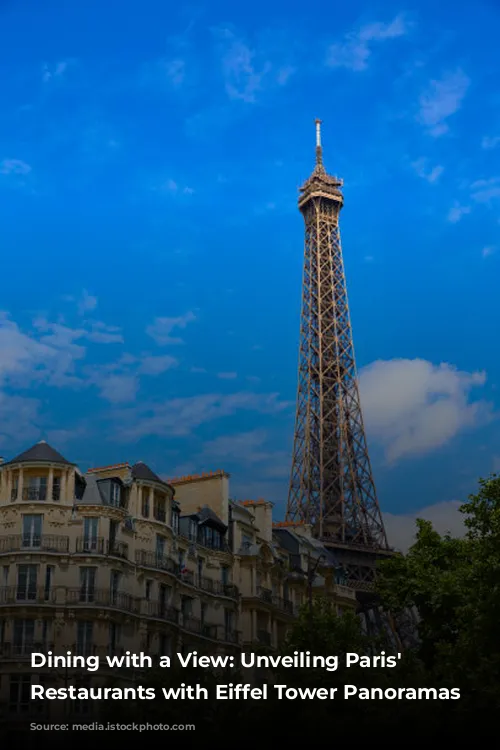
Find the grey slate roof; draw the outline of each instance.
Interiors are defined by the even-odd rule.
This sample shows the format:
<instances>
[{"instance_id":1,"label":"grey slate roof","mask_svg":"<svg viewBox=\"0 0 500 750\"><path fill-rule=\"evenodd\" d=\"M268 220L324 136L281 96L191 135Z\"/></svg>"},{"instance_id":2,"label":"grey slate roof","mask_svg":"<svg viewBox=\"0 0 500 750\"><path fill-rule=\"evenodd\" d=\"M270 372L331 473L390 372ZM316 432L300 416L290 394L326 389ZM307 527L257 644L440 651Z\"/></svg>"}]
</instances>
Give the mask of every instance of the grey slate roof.
<instances>
[{"instance_id":1,"label":"grey slate roof","mask_svg":"<svg viewBox=\"0 0 500 750\"><path fill-rule=\"evenodd\" d=\"M82 498L78 502L78 504L100 505L103 504L103 498L100 491L96 477L88 473L85 477L86 484Z\"/></svg>"},{"instance_id":2,"label":"grey slate roof","mask_svg":"<svg viewBox=\"0 0 500 750\"><path fill-rule=\"evenodd\" d=\"M196 517L200 524L210 521L222 528L227 529L226 525L209 506L205 505L195 513L189 513L181 515L181 518L192 518Z\"/></svg>"},{"instance_id":3,"label":"grey slate roof","mask_svg":"<svg viewBox=\"0 0 500 750\"><path fill-rule=\"evenodd\" d=\"M68 461L45 441L40 441L7 463L39 462L56 463L70 465L74 465Z\"/></svg>"},{"instance_id":4,"label":"grey slate roof","mask_svg":"<svg viewBox=\"0 0 500 750\"><path fill-rule=\"evenodd\" d=\"M163 480L150 469L144 462L138 462L133 465L131 470L132 476L136 479L140 479L148 481L153 481L165 485L169 484Z\"/></svg>"}]
</instances>

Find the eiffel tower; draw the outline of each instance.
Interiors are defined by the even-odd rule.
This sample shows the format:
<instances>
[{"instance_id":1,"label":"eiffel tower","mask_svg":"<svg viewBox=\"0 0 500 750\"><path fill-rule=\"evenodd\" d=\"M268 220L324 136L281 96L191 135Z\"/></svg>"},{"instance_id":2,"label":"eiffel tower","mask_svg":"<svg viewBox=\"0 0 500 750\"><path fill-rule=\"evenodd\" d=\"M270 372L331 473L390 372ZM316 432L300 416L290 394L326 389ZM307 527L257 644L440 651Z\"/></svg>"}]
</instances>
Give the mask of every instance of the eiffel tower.
<instances>
[{"instance_id":1,"label":"eiffel tower","mask_svg":"<svg viewBox=\"0 0 500 750\"><path fill-rule=\"evenodd\" d=\"M343 181L327 173L323 164L320 120L316 120L316 163L312 174L301 187L298 205L305 222L305 239L297 404L292 465L286 519L293 522L304 522L311 525L313 535L333 552L346 573L347 583L360 593L373 591L376 560L391 554L378 501L369 458L360 403L338 218L344 202L342 191Z\"/></svg>"}]
</instances>

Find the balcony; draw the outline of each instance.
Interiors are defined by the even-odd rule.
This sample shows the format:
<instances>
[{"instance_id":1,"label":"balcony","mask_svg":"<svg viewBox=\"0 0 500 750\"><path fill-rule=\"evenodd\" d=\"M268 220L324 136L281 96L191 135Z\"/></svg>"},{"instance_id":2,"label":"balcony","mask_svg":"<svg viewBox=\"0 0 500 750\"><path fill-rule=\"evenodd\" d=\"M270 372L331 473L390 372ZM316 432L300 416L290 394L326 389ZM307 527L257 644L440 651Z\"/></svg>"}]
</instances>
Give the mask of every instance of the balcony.
<instances>
[{"instance_id":1,"label":"balcony","mask_svg":"<svg viewBox=\"0 0 500 750\"><path fill-rule=\"evenodd\" d=\"M89 538L83 537L76 540L76 554L86 554L107 555L128 559L128 546L126 543L117 541L107 540L101 537Z\"/></svg>"},{"instance_id":2,"label":"balcony","mask_svg":"<svg viewBox=\"0 0 500 750\"><path fill-rule=\"evenodd\" d=\"M237 586L233 584L220 582L220 581L204 577L200 577L197 582L197 586L204 591L217 595L226 596L237 600L239 593Z\"/></svg>"},{"instance_id":3,"label":"balcony","mask_svg":"<svg viewBox=\"0 0 500 750\"><path fill-rule=\"evenodd\" d=\"M41 604L51 604L53 600L53 595L51 590L44 587L40 587L28 585L26 586L18 586L4 587L0 588L0 606L6 606L14 604L32 605Z\"/></svg>"},{"instance_id":4,"label":"balcony","mask_svg":"<svg viewBox=\"0 0 500 750\"><path fill-rule=\"evenodd\" d=\"M69 553L69 537L65 536L44 535L40 536L26 535L14 535L0 538L0 554L5 553L24 551L36 551L58 553Z\"/></svg>"},{"instance_id":5,"label":"balcony","mask_svg":"<svg viewBox=\"0 0 500 750\"><path fill-rule=\"evenodd\" d=\"M217 640L218 634L218 629L216 625L208 624L199 619L193 617L189 615L183 615L181 622L182 627L189 632L214 640Z\"/></svg>"},{"instance_id":6,"label":"balcony","mask_svg":"<svg viewBox=\"0 0 500 750\"><path fill-rule=\"evenodd\" d=\"M139 602L136 598L126 592L116 591L108 589L95 589L91 587L80 587L66 590L66 604L72 606L103 607L116 609L128 612L134 614L138 614L140 610Z\"/></svg>"},{"instance_id":7,"label":"balcony","mask_svg":"<svg viewBox=\"0 0 500 750\"><path fill-rule=\"evenodd\" d=\"M292 616L294 613L294 609L292 601L287 599L282 598L278 596L273 596L272 601L273 605L282 611Z\"/></svg>"},{"instance_id":8,"label":"balcony","mask_svg":"<svg viewBox=\"0 0 500 750\"><path fill-rule=\"evenodd\" d=\"M262 587L257 587L257 597L266 603L271 604L273 603L273 594L272 590Z\"/></svg>"},{"instance_id":9,"label":"balcony","mask_svg":"<svg viewBox=\"0 0 500 750\"><path fill-rule=\"evenodd\" d=\"M222 640L226 641L226 642L234 644L238 644L240 639L240 632L226 628L225 627L222 636Z\"/></svg>"},{"instance_id":10,"label":"balcony","mask_svg":"<svg viewBox=\"0 0 500 750\"><path fill-rule=\"evenodd\" d=\"M125 559L128 559L128 544L123 542L115 541L108 541L107 546L107 554L111 556L118 557Z\"/></svg>"},{"instance_id":11,"label":"balcony","mask_svg":"<svg viewBox=\"0 0 500 750\"><path fill-rule=\"evenodd\" d=\"M6 642L0 643L0 657L5 659L11 657L28 657L33 653L46 653L54 648L54 643L41 642L27 639L25 640L17 640L13 642Z\"/></svg>"},{"instance_id":12,"label":"balcony","mask_svg":"<svg viewBox=\"0 0 500 750\"><path fill-rule=\"evenodd\" d=\"M179 622L179 611L173 607L170 606L165 602L153 600L142 600L142 612L144 616L159 619L166 620L166 621L177 625Z\"/></svg>"},{"instance_id":13,"label":"balcony","mask_svg":"<svg viewBox=\"0 0 500 750\"><path fill-rule=\"evenodd\" d=\"M135 561L137 565L166 571L176 576L179 574L179 565L170 557L154 552L143 550L137 550L135 556Z\"/></svg>"}]
</instances>

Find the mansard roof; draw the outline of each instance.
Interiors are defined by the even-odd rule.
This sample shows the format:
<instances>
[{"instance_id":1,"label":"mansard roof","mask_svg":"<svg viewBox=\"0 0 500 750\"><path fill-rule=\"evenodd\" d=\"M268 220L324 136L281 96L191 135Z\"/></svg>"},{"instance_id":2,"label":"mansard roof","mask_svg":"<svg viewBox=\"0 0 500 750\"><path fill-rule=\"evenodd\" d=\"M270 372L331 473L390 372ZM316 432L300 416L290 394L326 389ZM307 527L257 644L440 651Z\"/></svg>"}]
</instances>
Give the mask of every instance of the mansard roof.
<instances>
[{"instance_id":1,"label":"mansard roof","mask_svg":"<svg viewBox=\"0 0 500 750\"><path fill-rule=\"evenodd\" d=\"M133 478L141 480L150 481L162 484L166 486L170 486L156 474L143 462L138 462L133 465L131 470Z\"/></svg>"},{"instance_id":2,"label":"mansard roof","mask_svg":"<svg viewBox=\"0 0 500 750\"><path fill-rule=\"evenodd\" d=\"M74 465L66 459L46 442L42 440L20 454L9 462L11 464L23 463L40 462L64 464L69 466Z\"/></svg>"}]
</instances>

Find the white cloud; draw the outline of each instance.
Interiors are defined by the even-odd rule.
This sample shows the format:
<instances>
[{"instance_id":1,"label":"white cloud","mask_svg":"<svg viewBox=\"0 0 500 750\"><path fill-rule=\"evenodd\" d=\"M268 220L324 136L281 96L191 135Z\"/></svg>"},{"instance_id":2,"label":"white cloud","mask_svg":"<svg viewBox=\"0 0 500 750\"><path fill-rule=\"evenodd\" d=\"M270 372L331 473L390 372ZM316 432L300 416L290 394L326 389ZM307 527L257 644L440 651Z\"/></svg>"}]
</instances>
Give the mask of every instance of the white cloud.
<instances>
[{"instance_id":1,"label":"white cloud","mask_svg":"<svg viewBox=\"0 0 500 750\"><path fill-rule=\"evenodd\" d=\"M331 45L328 50L326 63L330 67L343 67L353 71L364 71L368 66L368 60L372 52L372 47L374 43L402 37L408 33L410 26L403 16L399 15L389 23L374 22L364 26L356 32L351 32L345 36L342 42Z\"/></svg>"},{"instance_id":2,"label":"white cloud","mask_svg":"<svg viewBox=\"0 0 500 750\"><path fill-rule=\"evenodd\" d=\"M99 388L101 397L111 403L125 403L133 401L135 399L139 386L138 380L134 375L118 374L111 373L98 379L97 384Z\"/></svg>"},{"instance_id":3,"label":"white cloud","mask_svg":"<svg viewBox=\"0 0 500 750\"><path fill-rule=\"evenodd\" d=\"M444 167L440 165L431 168L428 166L428 162L426 158L421 158L411 164L415 171L418 176L424 179L430 183L433 183L437 181L444 171Z\"/></svg>"},{"instance_id":4,"label":"white cloud","mask_svg":"<svg viewBox=\"0 0 500 750\"><path fill-rule=\"evenodd\" d=\"M71 62L70 60L64 60L58 62L51 66L47 64L43 65L42 79L44 83L48 83L52 80L62 78L66 72Z\"/></svg>"},{"instance_id":5,"label":"white cloud","mask_svg":"<svg viewBox=\"0 0 500 750\"><path fill-rule=\"evenodd\" d=\"M252 411L264 414L277 414L290 407L288 402L280 401L278 394L257 394L249 392L238 392L231 394L206 394L174 399L157 403L144 403L115 415L118 423L115 439L122 441L136 440L146 436L154 436L159 437L176 435L181 436L192 434L193 430L201 425L236 414L241 411Z\"/></svg>"},{"instance_id":6,"label":"white cloud","mask_svg":"<svg viewBox=\"0 0 500 750\"><path fill-rule=\"evenodd\" d=\"M471 390L484 385L486 378L485 373L471 373L460 371L446 363L438 365L419 359L412 360L396 359L388 361L376 361L361 371L359 381L364 416L368 431L383 447L388 461L393 462L411 455L421 455L446 444L465 428L475 427L491 418L491 405L481 400L473 402L469 399Z\"/></svg>"},{"instance_id":7,"label":"white cloud","mask_svg":"<svg viewBox=\"0 0 500 750\"><path fill-rule=\"evenodd\" d=\"M486 258L492 255L496 252L496 248L491 246L488 246L483 248L482 253L482 258Z\"/></svg>"},{"instance_id":8,"label":"white cloud","mask_svg":"<svg viewBox=\"0 0 500 750\"><path fill-rule=\"evenodd\" d=\"M140 374L151 375L158 375L177 366L179 361L170 355L165 355L163 356L147 356L143 358L138 370Z\"/></svg>"},{"instance_id":9,"label":"white cloud","mask_svg":"<svg viewBox=\"0 0 500 750\"><path fill-rule=\"evenodd\" d=\"M410 546L415 542L417 517L432 522L436 531L442 535L449 533L454 537L463 537L465 533L464 518L459 509L462 503L453 501L451 502L444 502L423 508L415 513L405 515L385 513L383 515L389 544L402 552L407 552Z\"/></svg>"},{"instance_id":10,"label":"white cloud","mask_svg":"<svg viewBox=\"0 0 500 750\"><path fill-rule=\"evenodd\" d=\"M184 315L174 318L166 318L160 317L155 320L146 330L147 335L154 339L157 344L161 346L177 344L183 343L182 339L170 336L175 329L185 329L188 324L196 319L194 314L190 311Z\"/></svg>"},{"instance_id":11,"label":"white cloud","mask_svg":"<svg viewBox=\"0 0 500 750\"><path fill-rule=\"evenodd\" d=\"M0 390L0 412L1 416L0 431L0 446L7 446L10 450L12 445L31 440L35 440L39 435L39 428L38 423L40 419L39 411L40 409L40 404L36 399L7 394Z\"/></svg>"},{"instance_id":12,"label":"white cloud","mask_svg":"<svg viewBox=\"0 0 500 750\"><path fill-rule=\"evenodd\" d=\"M25 175L29 174L32 170L31 166L25 162L21 160L15 159L4 159L0 164L0 173L6 175Z\"/></svg>"},{"instance_id":13,"label":"white cloud","mask_svg":"<svg viewBox=\"0 0 500 750\"><path fill-rule=\"evenodd\" d=\"M500 136L490 137L487 136L483 137L481 145L483 149L490 150L497 148L500 144Z\"/></svg>"},{"instance_id":14,"label":"white cloud","mask_svg":"<svg viewBox=\"0 0 500 750\"><path fill-rule=\"evenodd\" d=\"M429 85L420 97L418 118L432 136L438 137L450 131L447 120L459 110L470 85L470 79L460 70L444 74L440 79L430 81Z\"/></svg>"},{"instance_id":15,"label":"white cloud","mask_svg":"<svg viewBox=\"0 0 500 750\"><path fill-rule=\"evenodd\" d=\"M270 60L271 52L264 43L258 48L253 48L242 38L229 28L216 28L213 32L218 45L225 91L229 99L242 101L248 103L255 103L259 94L266 90L286 85L295 71L293 66L281 63L276 64Z\"/></svg>"},{"instance_id":16,"label":"white cloud","mask_svg":"<svg viewBox=\"0 0 500 750\"><path fill-rule=\"evenodd\" d=\"M78 310L80 314L84 314L88 312L92 311L97 308L98 301L96 297L89 294L88 290L83 290L81 298L78 304Z\"/></svg>"},{"instance_id":17,"label":"white cloud","mask_svg":"<svg viewBox=\"0 0 500 750\"><path fill-rule=\"evenodd\" d=\"M470 214L471 210L470 206L462 206L456 203L449 211L447 216L447 220L451 223L458 223L464 215Z\"/></svg>"},{"instance_id":18,"label":"white cloud","mask_svg":"<svg viewBox=\"0 0 500 750\"><path fill-rule=\"evenodd\" d=\"M174 195L191 195L195 192L193 188L186 186L181 187L177 182L172 179L168 179L158 188L154 189Z\"/></svg>"},{"instance_id":19,"label":"white cloud","mask_svg":"<svg viewBox=\"0 0 500 750\"><path fill-rule=\"evenodd\" d=\"M471 183L472 199L478 203L488 204L493 200L500 197L500 176L496 176L488 179L481 179Z\"/></svg>"}]
</instances>

